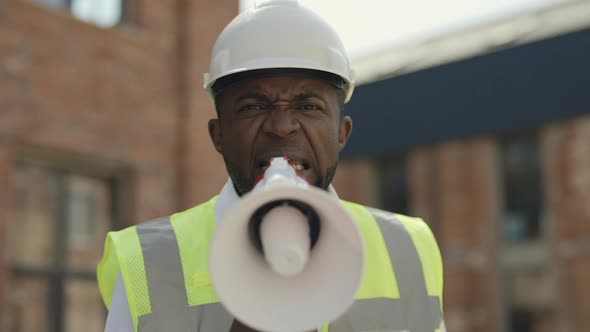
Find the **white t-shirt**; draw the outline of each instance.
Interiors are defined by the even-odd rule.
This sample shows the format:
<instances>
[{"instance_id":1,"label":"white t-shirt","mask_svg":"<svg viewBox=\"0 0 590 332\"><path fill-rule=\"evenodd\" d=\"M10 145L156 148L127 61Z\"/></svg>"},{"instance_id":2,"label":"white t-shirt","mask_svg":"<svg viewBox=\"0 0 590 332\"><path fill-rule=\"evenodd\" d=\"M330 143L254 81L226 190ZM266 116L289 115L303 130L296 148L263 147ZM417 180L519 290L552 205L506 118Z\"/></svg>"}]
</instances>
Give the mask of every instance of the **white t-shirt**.
<instances>
[{"instance_id":1,"label":"white t-shirt","mask_svg":"<svg viewBox=\"0 0 590 332\"><path fill-rule=\"evenodd\" d=\"M133 332L134 330L132 317L130 312L124 284L120 272L117 277L111 302L111 306L107 318L105 328L105 332ZM218 196L217 200L214 207L214 211L216 222L222 220L225 214L239 199L239 197L236 192L232 180L228 179ZM339 198L331 184L328 191L337 198Z\"/></svg>"}]
</instances>

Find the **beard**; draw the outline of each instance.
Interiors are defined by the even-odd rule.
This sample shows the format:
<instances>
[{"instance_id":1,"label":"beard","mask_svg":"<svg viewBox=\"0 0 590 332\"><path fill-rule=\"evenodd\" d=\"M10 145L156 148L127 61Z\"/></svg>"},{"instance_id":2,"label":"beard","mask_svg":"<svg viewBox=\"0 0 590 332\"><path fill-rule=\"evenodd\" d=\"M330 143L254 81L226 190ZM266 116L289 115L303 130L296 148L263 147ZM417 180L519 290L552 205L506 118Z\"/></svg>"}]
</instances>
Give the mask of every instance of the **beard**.
<instances>
[{"instance_id":1,"label":"beard","mask_svg":"<svg viewBox=\"0 0 590 332\"><path fill-rule=\"evenodd\" d=\"M238 195L241 196L251 190L254 184L255 179L251 176L244 173L239 165L230 161L224 157L226 168L235 188Z\"/></svg>"},{"instance_id":2,"label":"beard","mask_svg":"<svg viewBox=\"0 0 590 332\"><path fill-rule=\"evenodd\" d=\"M334 164L326 169L325 176L320 176L314 185L316 187L323 189L327 191L329 186L331 183L335 175L338 163L337 160Z\"/></svg>"},{"instance_id":3,"label":"beard","mask_svg":"<svg viewBox=\"0 0 590 332\"><path fill-rule=\"evenodd\" d=\"M224 157L224 160L228 174L232 180L237 193L240 197L253 189L256 180L255 175L246 173L241 166L231 161ZM338 162L336 161L333 165L327 168L325 172L325 176L319 175L315 183L311 184L313 186L327 191L336 172Z\"/></svg>"}]
</instances>

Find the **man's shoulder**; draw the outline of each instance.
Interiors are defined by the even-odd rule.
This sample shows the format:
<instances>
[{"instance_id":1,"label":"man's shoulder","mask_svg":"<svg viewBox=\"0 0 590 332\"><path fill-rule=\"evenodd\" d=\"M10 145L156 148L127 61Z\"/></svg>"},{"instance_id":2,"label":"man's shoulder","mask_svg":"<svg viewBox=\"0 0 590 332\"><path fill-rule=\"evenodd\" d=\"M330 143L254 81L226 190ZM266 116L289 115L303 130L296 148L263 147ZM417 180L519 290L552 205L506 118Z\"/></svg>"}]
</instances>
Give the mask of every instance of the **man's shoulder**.
<instances>
[{"instance_id":1,"label":"man's shoulder","mask_svg":"<svg viewBox=\"0 0 590 332\"><path fill-rule=\"evenodd\" d=\"M423 219L419 217L415 217L406 215L400 213L388 211L383 209L365 205L358 203L353 202L344 200L341 201L345 207L353 208L358 209L364 209L374 216L376 215L382 217L393 218L397 218L401 222L408 222L425 223Z\"/></svg>"},{"instance_id":2,"label":"man's shoulder","mask_svg":"<svg viewBox=\"0 0 590 332\"><path fill-rule=\"evenodd\" d=\"M431 230L428 224L421 218L407 215L365 205L348 201L341 200L344 206L351 210L364 210L379 222L382 222L395 225L395 226L402 227L414 237L422 237L433 238Z\"/></svg>"}]
</instances>

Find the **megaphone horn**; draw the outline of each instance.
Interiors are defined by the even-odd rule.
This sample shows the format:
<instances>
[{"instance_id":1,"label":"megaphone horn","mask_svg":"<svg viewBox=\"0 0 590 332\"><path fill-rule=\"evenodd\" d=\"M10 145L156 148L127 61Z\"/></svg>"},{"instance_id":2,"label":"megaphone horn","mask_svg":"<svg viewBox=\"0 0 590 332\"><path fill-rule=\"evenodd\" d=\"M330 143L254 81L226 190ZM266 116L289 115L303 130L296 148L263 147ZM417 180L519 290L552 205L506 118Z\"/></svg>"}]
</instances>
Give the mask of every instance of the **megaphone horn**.
<instances>
[{"instance_id":1,"label":"megaphone horn","mask_svg":"<svg viewBox=\"0 0 590 332\"><path fill-rule=\"evenodd\" d=\"M356 225L339 201L325 191L308 185L283 158L274 158L265 172L264 177L250 193L244 195L226 215L216 229L210 246L209 271L216 294L229 312L244 324L261 331L284 332L299 332L312 330L332 321L345 312L353 302L364 272L364 241Z\"/></svg>"}]
</instances>

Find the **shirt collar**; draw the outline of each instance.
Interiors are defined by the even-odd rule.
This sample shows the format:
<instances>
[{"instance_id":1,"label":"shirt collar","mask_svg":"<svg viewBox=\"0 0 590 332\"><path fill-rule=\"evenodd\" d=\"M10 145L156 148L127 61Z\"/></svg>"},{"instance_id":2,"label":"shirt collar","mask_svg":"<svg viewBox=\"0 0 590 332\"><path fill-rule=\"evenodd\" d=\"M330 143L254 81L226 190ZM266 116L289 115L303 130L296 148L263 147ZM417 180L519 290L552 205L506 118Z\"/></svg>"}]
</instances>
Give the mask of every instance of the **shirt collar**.
<instances>
[{"instance_id":1,"label":"shirt collar","mask_svg":"<svg viewBox=\"0 0 590 332\"><path fill-rule=\"evenodd\" d=\"M237 202L240 198L236 191L232 181L229 177L227 181L221 190L215 203L214 210L215 218L217 223L219 223L225 215L225 213L231 209ZM328 188L328 193L338 199L338 196L333 186L330 184Z\"/></svg>"}]
</instances>

